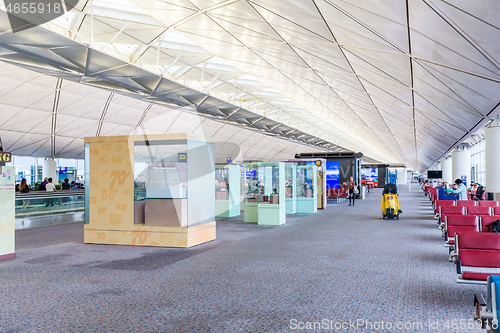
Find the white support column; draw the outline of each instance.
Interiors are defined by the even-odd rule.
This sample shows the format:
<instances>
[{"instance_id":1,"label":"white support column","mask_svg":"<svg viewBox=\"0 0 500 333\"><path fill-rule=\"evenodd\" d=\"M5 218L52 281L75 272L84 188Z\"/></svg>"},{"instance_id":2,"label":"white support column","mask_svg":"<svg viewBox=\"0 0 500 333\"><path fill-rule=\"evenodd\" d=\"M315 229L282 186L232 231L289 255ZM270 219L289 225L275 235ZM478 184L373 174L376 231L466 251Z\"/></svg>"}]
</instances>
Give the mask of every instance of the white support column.
<instances>
[{"instance_id":1,"label":"white support column","mask_svg":"<svg viewBox=\"0 0 500 333\"><path fill-rule=\"evenodd\" d=\"M398 181L398 185L406 185L407 183L407 169L405 168L396 168L397 175Z\"/></svg>"},{"instance_id":2,"label":"white support column","mask_svg":"<svg viewBox=\"0 0 500 333\"><path fill-rule=\"evenodd\" d=\"M53 183L56 184L59 180L57 176L56 167L56 161L53 159L47 158L42 161L42 177L53 178Z\"/></svg>"},{"instance_id":3,"label":"white support column","mask_svg":"<svg viewBox=\"0 0 500 333\"><path fill-rule=\"evenodd\" d=\"M491 124L486 128L485 133L485 154L486 180L486 191L490 193L495 193L495 198L497 201L500 197L500 170L499 166L500 160L500 116L497 116Z\"/></svg>"},{"instance_id":4,"label":"white support column","mask_svg":"<svg viewBox=\"0 0 500 333\"><path fill-rule=\"evenodd\" d=\"M471 176L471 169L470 152L467 146L463 145L459 145L459 146L452 154L453 161L452 170L452 177L453 183L457 179L462 179L466 186L470 186Z\"/></svg>"},{"instance_id":5,"label":"white support column","mask_svg":"<svg viewBox=\"0 0 500 333\"><path fill-rule=\"evenodd\" d=\"M443 183L444 181L450 184L452 184L453 183L455 179L453 179L453 161L452 156L448 155L449 156L445 156L441 161L442 179Z\"/></svg>"}]
</instances>

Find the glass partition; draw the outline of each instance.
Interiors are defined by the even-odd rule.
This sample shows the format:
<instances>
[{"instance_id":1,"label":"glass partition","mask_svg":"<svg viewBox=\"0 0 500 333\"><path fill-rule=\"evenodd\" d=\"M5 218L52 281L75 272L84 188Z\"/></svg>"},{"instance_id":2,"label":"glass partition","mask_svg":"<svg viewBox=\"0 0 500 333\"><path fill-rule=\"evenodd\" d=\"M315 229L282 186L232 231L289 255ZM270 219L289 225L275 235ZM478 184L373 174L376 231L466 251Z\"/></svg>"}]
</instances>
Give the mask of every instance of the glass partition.
<instances>
[{"instance_id":1,"label":"glass partition","mask_svg":"<svg viewBox=\"0 0 500 333\"><path fill-rule=\"evenodd\" d=\"M164 199L183 199L187 198L187 162L186 158L187 154L187 144L186 140L163 140L159 141L138 141L134 142L134 193L136 193L139 201L143 197L147 198Z\"/></svg>"},{"instance_id":2,"label":"glass partition","mask_svg":"<svg viewBox=\"0 0 500 333\"><path fill-rule=\"evenodd\" d=\"M243 170L245 182L244 181L244 185L245 203L257 203L258 201L260 189L261 186L257 175L258 165L249 163L245 165ZM263 188L262 191L263 193Z\"/></svg>"},{"instance_id":3,"label":"glass partition","mask_svg":"<svg viewBox=\"0 0 500 333\"><path fill-rule=\"evenodd\" d=\"M297 166L297 213L317 213L317 200L317 166L314 164L310 164L308 165L301 165Z\"/></svg>"},{"instance_id":4,"label":"glass partition","mask_svg":"<svg viewBox=\"0 0 500 333\"><path fill-rule=\"evenodd\" d=\"M313 179L314 177L313 172L314 174L313 168L309 168L299 167L297 170L297 192L299 197L307 197L309 198L313 196Z\"/></svg>"},{"instance_id":5,"label":"glass partition","mask_svg":"<svg viewBox=\"0 0 500 333\"><path fill-rule=\"evenodd\" d=\"M245 180L245 203L244 222L256 222L260 225L280 225L285 223L285 167L284 163L280 162L260 162L258 163L245 163L245 168L244 172Z\"/></svg>"},{"instance_id":6,"label":"glass partition","mask_svg":"<svg viewBox=\"0 0 500 333\"><path fill-rule=\"evenodd\" d=\"M134 192L135 224L175 226L187 226L187 205L183 200L187 199L188 178L187 173L187 140L144 140L134 142Z\"/></svg>"},{"instance_id":7,"label":"glass partition","mask_svg":"<svg viewBox=\"0 0 500 333\"><path fill-rule=\"evenodd\" d=\"M215 209L211 203L215 194L213 186L214 164L214 144L193 140L147 140L134 142L134 193L135 207L137 211L135 224L178 226L188 226L214 221L215 217ZM227 191L228 186L227 181L221 179L222 187ZM208 198L209 191L213 193L212 198ZM189 191L190 186L196 190ZM142 210L144 210L144 218L142 218Z\"/></svg>"},{"instance_id":8,"label":"glass partition","mask_svg":"<svg viewBox=\"0 0 500 333\"><path fill-rule=\"evenodd\" d=\"M240 215L240 189L241 177L240 166L228 164L229 165L215 165L215 182L216 214L217 217L232 217Z\"/></svg>"},{"instance_id":9,"label":"glass partition","mask_svg":"<svg viewBox=\"0 0 500 333\"><path fill-rule=\"evenodd\" d=\"M217 200L228 200L229 198L229 169L222 167L216 167L215 174L216 201Z\"/></svg>"},{"instance_id":10,"label":"glass partition","mask_svg":"<svg viewBox=\"0 0 500 333\"><path fill-rule=\"evenodd\" d=\"M50 193L39 193L16 195L15 204L15 210L16 218L48 215L64 213L80 212L85 210L85 195L83 191L68 191L68 193L60 194L60 192Z\"/></svg>"},{"instance_id":11,"label":"glass partition","mask_svg":"<svg viewBox=\"0 0 500 333\"><path fill-rule=\"evenodd\" d=\"M259 193L258 202L260 203L279 204L279 170L278 166L259 166L258 170L259 180L260 178L259 187Z\"/></svg>"},{"instance_id":12,"label":"glass partition","mask_svg":"<svg viewBox=\"0 0 500 333\"><path fill-rule=\"evenodd\" d=\"M286 214L297 214L297 199L296 176L297 178L296 169L296 163L292 162L293 163L285 163L285 190L286 210Z\"/></svg>"}]
</instances>

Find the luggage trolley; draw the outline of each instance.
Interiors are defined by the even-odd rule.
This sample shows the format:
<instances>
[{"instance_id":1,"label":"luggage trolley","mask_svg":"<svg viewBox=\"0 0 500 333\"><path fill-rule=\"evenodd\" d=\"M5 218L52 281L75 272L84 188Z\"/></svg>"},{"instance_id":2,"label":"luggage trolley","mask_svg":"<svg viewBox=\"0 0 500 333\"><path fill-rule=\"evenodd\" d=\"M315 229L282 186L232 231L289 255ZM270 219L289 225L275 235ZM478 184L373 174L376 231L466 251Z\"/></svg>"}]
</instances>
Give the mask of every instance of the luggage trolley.
<instances>
[{"instance_id":1,"label":"luggage trolley","mask_svg":"<svg viewBox=\"0 0 500 333\"><path fill-rule=\"evenodd\" d=\"M382 210L383 219L387 218L392 220L394 217L399 220L399 214L402 212L399 208L398 189L395 184L386 184L383 191Z\"/></svg>"}]
</instances>

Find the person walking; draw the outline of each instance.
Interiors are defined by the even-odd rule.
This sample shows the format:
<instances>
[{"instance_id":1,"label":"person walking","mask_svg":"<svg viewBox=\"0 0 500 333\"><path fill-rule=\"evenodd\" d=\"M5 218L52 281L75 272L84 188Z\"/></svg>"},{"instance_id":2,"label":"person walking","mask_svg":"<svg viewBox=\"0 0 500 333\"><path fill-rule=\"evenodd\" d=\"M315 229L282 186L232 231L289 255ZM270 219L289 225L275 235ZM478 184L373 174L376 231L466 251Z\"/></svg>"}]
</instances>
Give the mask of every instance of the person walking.
<instances>
[{"instance_id":1,"label":"person walking","mask_svg":"<svg viewBox=\"0 0 500 333\"><path fill-rule=\"evenodd\" d=\"M349 184L348 183L349 189L349 196L348 194L349 202L349 206L354 206L355 198L355 192L356 184L353 179L353 177L350 177ZM352 205L351 203L352 201Z\"/></svg>"}]
</instances>

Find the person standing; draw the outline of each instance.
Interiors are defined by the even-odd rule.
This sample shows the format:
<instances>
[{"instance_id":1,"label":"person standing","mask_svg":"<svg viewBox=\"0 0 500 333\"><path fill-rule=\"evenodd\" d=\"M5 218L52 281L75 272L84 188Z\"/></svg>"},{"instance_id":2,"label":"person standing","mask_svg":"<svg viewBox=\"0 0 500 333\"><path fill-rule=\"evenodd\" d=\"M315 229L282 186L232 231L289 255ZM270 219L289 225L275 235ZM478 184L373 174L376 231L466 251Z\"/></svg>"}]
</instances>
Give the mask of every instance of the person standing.
<instances>
[{"instance_id":1,"label":"person standing","mask_svg":"<svg viewBox=\"0 0 500 333\"><path fill-rule=\"evenodd\" d=\"M38 189L40 191L46 191L46 185L48 182L48 177L45 177L43 182L40 185Z\"/></svg>"},{"instance_id":2,"label":"person standing","mask_svg":"<svg viewBox=\"0 0 500 333\"><path fill-rule=\"evenodd\" d=\"M78 175L77 178L75 182L76 186L79 188L80 188L84 185L83 178L84 177L80 178Z\"/></svg>"},{"instance_id":3,"label":"person standing","mask_svg":"<svg viewBox=\"0 0 500 333\"><path fill-rule=\"evenodd\" d=\"M62 183L62 185L61 189L64 190L70 190L71 188L71 184L70 186L69 180L70 179L66 178L64 179L64 183Z\"/></svg>"},{"instance_id":4,"label":"person standing","mask_svg":"<svg viewBox=\"0 0 500 333\"><path fill-rule=\"evenodd\" d=\"M453 194L454 192L457 196L457 200L467 200L467 189L463 183L461 179L456 179L453 188Z\"/></svg>"},{"instance_id":5,"label":"person standing","mask_svg":"<svg viewBox=\"0 0 500 333\"><path fill-rule=\"evenodd\" d=\"M349 200L349 206L351 206L351 202L352 202L352 206L354 206L355 198L355 190L356 184L353 179L353 177L350 177L349 184L348 183L349 189L349 196L348 194Z\"/></svg>"},{"instance_id":6,"label":"person standing","mask_svg":"<svg viewBox=\"0 0 500 333\"><path fill-rule=\"evenodd\" d=\"M55 192L56 190L55 186L52 182L53 180L52 178L48 178L48 182L45 187L47 192ZM54 206L53 199L48 199L46 206Z\"/></svg>"}]
</instances>

